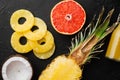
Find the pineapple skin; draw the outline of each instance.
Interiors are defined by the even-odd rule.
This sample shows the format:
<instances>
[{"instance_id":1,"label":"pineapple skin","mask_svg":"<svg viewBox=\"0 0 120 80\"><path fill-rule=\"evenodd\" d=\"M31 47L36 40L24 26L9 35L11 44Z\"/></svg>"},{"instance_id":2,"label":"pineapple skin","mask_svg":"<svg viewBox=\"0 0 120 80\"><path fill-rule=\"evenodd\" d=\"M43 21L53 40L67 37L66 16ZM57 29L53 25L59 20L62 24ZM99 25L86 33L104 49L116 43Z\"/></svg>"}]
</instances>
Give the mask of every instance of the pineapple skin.
<instances>
[{"instance_id":1,"label":"pineapple skin","mask_svg":"<svg viewBox=\"0 0 120 80\"><path fill-rule=\"evenodd\" d=\"M47 68L43 71L38 80L79 80L80 79L82 75L82 71L78 64L72 59L67 57L63 55L61 56L59 56L53 60L51 64L47 66Z\"/></svg>"}]
</instances>

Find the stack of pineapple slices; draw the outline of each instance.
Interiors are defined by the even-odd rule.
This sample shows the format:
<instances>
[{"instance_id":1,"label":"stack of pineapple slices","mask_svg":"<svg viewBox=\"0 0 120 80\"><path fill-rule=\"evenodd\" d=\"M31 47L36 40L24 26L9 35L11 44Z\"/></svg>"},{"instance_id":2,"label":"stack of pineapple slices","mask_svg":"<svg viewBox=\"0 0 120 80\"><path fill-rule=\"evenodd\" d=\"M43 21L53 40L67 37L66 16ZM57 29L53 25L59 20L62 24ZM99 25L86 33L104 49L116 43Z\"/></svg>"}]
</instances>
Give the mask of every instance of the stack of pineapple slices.
<instances>
[{"instance_id":1,"label":"stack of pineapple slices","mask_svg":"<svg viewBox=\"0 0 120 80\"><path fill-rule=\"evenodd\" d=\"M22 9L15 11L12 15L10 21L11 26L12 28L15 32L12 34L11 39L11 45L16 52L21 53L27 53L31 51L32 49L35 56L36 56L41 59L46 59L52 56L55 50L55 47L54 38L50 31L47 30L47 26L43 20L39 18L33 16L33 15L30 11L23 9ZM23 44L22 39L25 39L26 41L25 43L25 40ZM38 27L37 28L37 29L34 28Z\"/></svg>"}]
</instances>

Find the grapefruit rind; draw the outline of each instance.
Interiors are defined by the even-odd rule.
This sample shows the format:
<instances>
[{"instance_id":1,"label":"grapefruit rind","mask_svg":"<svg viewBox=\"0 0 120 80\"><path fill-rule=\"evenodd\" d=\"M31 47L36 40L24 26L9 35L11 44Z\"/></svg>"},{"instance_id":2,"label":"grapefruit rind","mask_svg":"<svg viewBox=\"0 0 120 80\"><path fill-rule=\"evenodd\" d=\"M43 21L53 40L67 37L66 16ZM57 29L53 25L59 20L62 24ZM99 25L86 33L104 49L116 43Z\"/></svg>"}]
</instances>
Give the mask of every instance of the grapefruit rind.
<instances>
[{"instance_id":1,"label":"grapefruit rind","mask_svg":"<svg viewBox=\"0 0 120 80\"><path fill-rule=\"evenodd\" d=\"M85 11L81 5L73 0L66 0L62 1L55 5L51 11L51 22L54 29L59 33L67 35L71 35L76 33L81 30L81 29L85 23L86 19L86 15ZM73 3L76 7L77 6L77 8L75 7L74 6L70 7L73 8L74 7L74 8L70 14L68 11L71 9L69 8L68 7L69 6L66 6L63 4L67 4L66 5L69 3ZM81 14L76 14L78 11L82 11L82 14L79 12ZM64 6L66 7L64 8L68 8L68 9L66 9L66 11L64 11L64 9L61 7L64 7ZM56 8L57 10L58 8L59 12L56 11L55 13ZM53 18L55 15L56 20ZM67 12L68 12L66 15L64 12ZM74 13L74 15L70 16L70 15ZM54 22L57 20L58 22ZM64 19L68 18L67 19L67 20ZM79 21L83 20L82 21L82 22ZM67 27L64 26L68 25L67 26ZM74 27L69 27L72 26ZM64 5L62 6L60 5ZM73 18L73 22L72 20ZM59 19L60 21L58 21ZM56 25L57 23L57 27ZM81 18L82 17L84 18ZM77 21L74 21L75 20ZM78 29L75 29L76 28ZM67 31L64 31L65 30Z\"/></svg>"}]
</instances>

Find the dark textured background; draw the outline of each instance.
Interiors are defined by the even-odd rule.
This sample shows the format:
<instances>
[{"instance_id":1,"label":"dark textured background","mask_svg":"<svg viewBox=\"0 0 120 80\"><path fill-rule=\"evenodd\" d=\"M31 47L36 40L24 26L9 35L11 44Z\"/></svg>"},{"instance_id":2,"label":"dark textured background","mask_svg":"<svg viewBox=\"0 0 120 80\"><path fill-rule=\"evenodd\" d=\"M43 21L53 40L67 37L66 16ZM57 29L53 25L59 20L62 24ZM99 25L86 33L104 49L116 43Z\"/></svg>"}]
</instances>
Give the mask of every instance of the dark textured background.
<instances>
[{"instance_id":1,"label":"dark textured background","mask_svg":"<svg viewBox=\"0 0 120 80\"><path fill-rule=\"evenodd\" d=\"M42 70L50 63L52 59L61 54L64 54L69 52L68 48L70 45L71 38L72 38L76 35L68 36L62 35L57 33L52 27L50 20L50 12L53 7L56 3L60 2L61 0L21 0L0 0L0 71L2 66L2 65L6 59L13 55L18 54L18 53L13 50L10 44L10 41L11 35L13 32L13 31L10 26L10 17L13 12L21 8L29 10L34 14L34 16L38 17L42 19L46 22L48 30L52 32L55 39L56 49L56 50L53 56L50 58L46 60L41 60L35 57L32 52L29 52L29 53L22 56L26 56L32 65L34 72L32 80L37 80ZM107 47L109 40L111 34L105 38L105 45L101 48L105 51L97 55L100 59L92 59L90 63L86 64L84 67L82 80L120 80L120 62L115 62L114 60L110 60L104 57ZM110 9L115 8L115 11L112 17L111 22L111 23L115 22L117 17L120 12L120 0L75 0L78 2L83 6L86 12L87 16L86 24L83 26L86 27L91 20L94 14L98 14L102 6L106 7L105 8L105 15ZM0 80L2 80L2 77L0 72Z\"/></svg>"}]
</instances>

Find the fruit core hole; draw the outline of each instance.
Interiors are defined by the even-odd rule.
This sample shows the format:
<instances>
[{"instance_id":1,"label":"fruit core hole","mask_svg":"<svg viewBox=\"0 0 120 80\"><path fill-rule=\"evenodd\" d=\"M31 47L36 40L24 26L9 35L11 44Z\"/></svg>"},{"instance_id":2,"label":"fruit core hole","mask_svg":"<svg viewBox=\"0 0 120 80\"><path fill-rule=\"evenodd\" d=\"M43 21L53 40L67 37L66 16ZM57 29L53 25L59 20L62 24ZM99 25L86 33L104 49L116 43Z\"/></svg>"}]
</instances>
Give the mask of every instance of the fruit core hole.
<instances>
[{"instance_id":1,"label":"fruit core hole","mask_svg":"<svg viewBox=\"0 0 120 80\"><path fill-rule=\"evenodd\" d=\"M20 24L24 24L26 20L24 17L20 17L22 18L19 18L18 23Z\"/></svg>"},{"instance_id":2,"label":"fruit core hole","mask_svg":"<svg viewBox=\"0 0 120 80\"><path fill-rule=\"evenodd\" d=\"M27 42L27 40L23 35L20 39L20 43L23 45L25 45Z\"/></svg>"},{"instance_id":3,"label":"fruit core hole","mask_svg":"<svg viewBox=\"0 0 120 80\"><path fill-rule=\"evenodd\" d=\"M31 29L32 33L33 32L39 28L37 26L33 26Z\"/></svg>"},{"instance_id":4,"label":"fruit core hole","mask_svg":"<svg viewBox=\"0 0 120 80\"><path fill-rule=\"evenodd\" d=\"M41 42L40 45L44 45L45 43L46 42Z\"/></svg>"},{"instance_id":5,"label":"fruit core hole","mask_svg":"<svg viewBox=\"0 0 120 80\"><path fill-rule=\"evenodd\" d=\"M72 19L72 15L71 14L67 14L65 17L66 20L71 20Z\"/></svg>"},{"instance_id":6,"label":"fruit core hole","mask_svg":"<svg viewBox=\"0 0 120 80\"><path fill-rule=\"evenodd\" d=\"M46 39L41 39L43 40L39 40L38 42L40 45L44 45L46 43L45 40Z\"/></svg>"}]
</instances>

